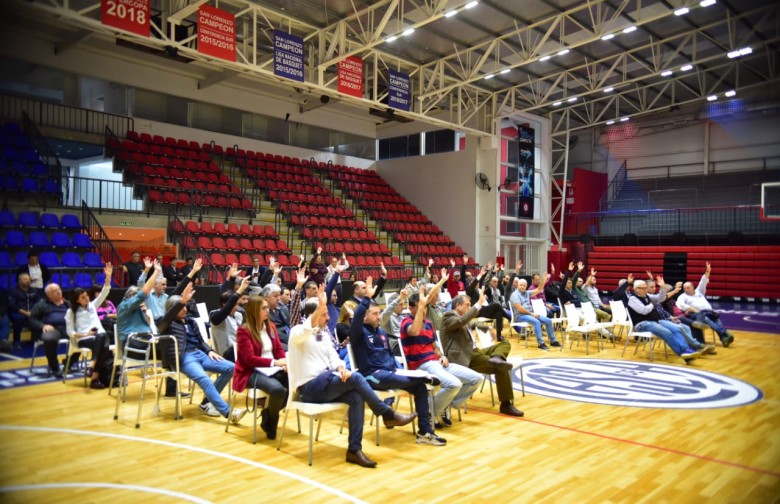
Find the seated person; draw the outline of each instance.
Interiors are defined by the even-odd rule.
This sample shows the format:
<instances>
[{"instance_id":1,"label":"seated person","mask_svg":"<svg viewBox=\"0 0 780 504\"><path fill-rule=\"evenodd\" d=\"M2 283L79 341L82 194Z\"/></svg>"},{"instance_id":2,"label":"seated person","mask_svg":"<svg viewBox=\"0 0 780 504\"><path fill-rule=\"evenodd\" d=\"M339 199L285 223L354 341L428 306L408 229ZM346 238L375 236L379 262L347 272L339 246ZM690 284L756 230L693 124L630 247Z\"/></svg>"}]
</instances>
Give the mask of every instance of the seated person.
<instances>
[{"instance_id":1,"label":"seated person","mask_svg":"<svg viewBox=\"0 0 780 504\"><path fill-rule=\"evenodd\" d=\"M599 321L604 322L611 319L611 310L609 306L604 304L601 298L597 287L596 272L595 268L591 268L591 273L583 284L582 291L585 295L585 299L589 300L597 314Z\"/></svg>"},{"instance_id":2,"label":"seated person","mask_svg":"<svg viewBox=\"0 0 780 504\"><path fill-rule=\"evenodd\" d=\"M105 284L100 294L94 301L90 300L88 292L82 288L76 288L71 292L70 301L70 306L65 316L67 334L72 342L77 342L78 346L92 349L93 358L90 367L85 373L91 374L90 389L102 389L106 386L101 382L99 373L103 368L109 353L109 345L106 333L98 317L97 308L107 297L111 289L111 277L113 270L111 263L107 263L104 270L105 274Z\"/></svg>"},{"instance_id":3,"label":"seated person","mask_svg":"<svg viewBox=\"0 0 780 504\"><path fill-rule=\"evenodd\" d=\"M8 309L13 331L13 346L18 349L21 348L21 332L25 325L29 325L29 318L33 307L41 298L41 292L31 286L31 276L27 273L18 273L17 286L9 290L9 302ZM34 333L33 340L37 339L38 335Z\"/></svg>"},{"instance_id":4,"label":"seated person","mask_svg":"<svg viewBox=\"0 0 780 504\"><path fill-rule=\"evenodd\" d=\"M446 445L446 440L437 436L434 431L431 420L426 383L437 385L441 382L433 376L426 378L419 378L397 374L397 362L392 354L387 335L379 326L380 312L379 306L371 299L376 289L370 276L366 280L366 295L355 310L350 331L350 342L354 351L354 356L357 362L353 364L353 368L361 372L374 390L400 389L408 391L414 396L416 409L418 416L418 430L416 442L420 444L428 444L436 446Z\"/></svg>"},{"instance_id":5,"label":"seated person","mask_svg":"<svg viewBox=\"0 0 780 504\"><path fill-rule=\"evenodd\" d=\"M269 304L269 318L274 324L277 329L278 334L284 348L287 348L291 324L290 311L280 303L281 293L281 288L277 285L273 283L269 283L263 287L260 294Z\"/></svg>"},{"instance_id":6,"label":"seated person","mask_svg":"<svg viewBox=\"0 0 780 504\"><path fill-rule=\"evenodd\" d=\"M235 372L233 382L233 390L239 393L248 387L258 389L268 394L265 406L261 412L261 427L268 439L275 440L280 410L286 405L289 385L288 381L286 356L273 323L268 318L268 303L262 296L252 296L246 305L244 322L237 330L237 341L238 353L236 357ZM281 368L274 373L269 374L256 370L256 368L271 368L274 367ZM248 287L249 280L245 279Z\"/></svg>"},{"instance_id":7,"label":"seated person","mask_svg":"<svg viewBox=\"0 0 780 504\"><path fill-rule=\"evenodd\" d=\"M646 282L642 280L635 280L633 284L633 292L629 298L628 307L634 326L635 331L647 331L659 337L679 356L687 362L701 356L702 352L690 347L678 328L670 326L666 327L660 323L660 315L655 307L666 298L666 289L661 289L659 293L653 295L649 294ZM664 284L663 278L659 277L658 284Z\"/></svg>"},{"instance_id":8,"label":"seated person","mask_svg":"<svg viewBox=\"0 0 780 504\"><path fill-rule=\"evenodd\" d=\"M66 321L66 314L70 307L68 302L63 299L62 290L58 284L51 283L45 287L45 297L36 304L31 311L29 322L31 329L41 334L45 353L48 363L48 372L57 378L62 378L62 372L57 357L57 345L59 340L67 338Z\"/></svg>"},{"instance_id":9,"label":"seated person","mask_svg":"<svg viewBox=\"0 0 780 504\"><path fill-rule=\"evenodd\" d=\"M486 301L478 313L478 317L486 318L494 320L498 341L504 341L502 336L504 319L511 322L511 315L506 311L502 305L496 302L488 302L486 296ZM486 276L488 269L492 269L492 262L489 262L487 266L482 267L478 276L467 284L466 293L474 304L478 298L477 287L483 287L482 281ZM443 270L442 276L446 273ZM465 270L465 260L463 268Z\"/></svg>"},{"instance_id":10,"label":"seated person","mask_svg":"<svg viewBox=\"0 0 780 504\"><path fill-rule=\"evenodd\" d=\"M531 296L535 295L542 291L542 285L538 285L534 291L527 292L527 280L520 278L518 282L517 288L510 298L510 303L512 307L515 322L526 322L533 325L536 338L539 349L546 351L549 350L542 337L542 324L544 324L551 347L559 347L562 345L557 341L552 321L548 317L535 314L530 303ZM546 272L544 280L546 282L549 278L550 274Z\"/></svg>"},{"instance_id":11,"label":"seated person","mask_svg":"<svg viewBox=\"0 0 780 504\"><path fill-rule=\"evenodd\" d=\"M683 285L684 293L680 294L677 301L677 307L685 313L690 318L697 322L704 323L716 332L724 347L728 347L734 340L734 336L723 326L719 319L719 315L713 310L711 305L705 296L707 286L711 272L711 264L707 261L705 272L695 290L691 282L685 282Z\"/></svg>"},{"instance_id":12,"label":"seated person","mask_svg":"<svg viewBox=\"0 0 780 504\"><path fill-rule=\"evenodd\" d=\"M400 330L401 322L404 317L402 314L405 308L408 295L408 291L406 287L398 293L391 296L385 308L381 313L380 318L380 326L385 332L390 339L390 345L394 355L400 357L400 353L398 340L400 336Z\"/></svg>"},{"instance_id":13,"label":"seated person","mask_svg":"<svg viewBox=\"0 0 780 504\"><path fill-rule=\"evenodd\" d=\"M564 276L561 283L561 288L559 291L559 297L562 304L565 305L571 303L578 308L581 306L581 302L582 300L574 288L580 277L580 272L584 269L584 265L581 261L577 265L578 269L574 273L574 263L570 261L569 267ZM562 305L560 309L564 309Z\"/></svg>"},{"instance_id":14,"label":"seated person","mask_svg":"<svg viewBox=\"0 0 780 504\"><path fill-rule=\"evenodd\" d=\"M345 461L365 467L372 468L378 465L362 452L362 444L365 404L367 403L374 414L383 418L385 426L390 428L407 424L414 420L417 414L403 414L396 412L378 397L360 373L349 371L338 357L331 343L329 334L323 334L323 329L327 327L328 312L326 307L327 299L323 286L319 286L317 298L308 300L304 307L302 323L293 327L290 334L290 345L289 350L294 357L294 374L299 380L289 386L298 391L300 401L316 403L335 402L343 402L349 405L348 414L348 447ZM303 270L298 271L305 278Z\"/></svg>"},{"instance_id":15,"label":"seated person","mask_svg":"<svg viewBox=\"0 0 780 504\"><path fill-rule=\"evenodd\" d=\"M223 291L220 297L220 308L209 312L210 330L213 344L216 350L227 360L235 362L235 357L233 353L233 345L237 340L237 331L243 320L243 316L239 309L246 304L247 300L245 293L248 289L251 281L249 277L244 277L239 283L238 288L234 291L230 289Z\"/></svg>"},{"instance_id":16,"label":"seated person","mask_svg":"<svg viewBox=\"0 0 780 504\"><path fill-rule=\"evenodd\" d=\"M553 278L555 274L555 266L550 263L550 275L547 276L548 280L542 284L541 277L537 272L532 275L532 286L534 291L541 286L542 288L538 294L531 296L531 299L542 299L547 310L547 317L552 318L561 316L561 308L554 302L548 302L547 298L550 291L554 290L555 295L549 298L552 300L557 300L558 296L558 288L553 285Z\"/></svg>"},{"instance_id":17,"label":"seated person","mask_svg":"<svg viewBox=\"0 0 780 504\"><path fill-rule=\"evenodd\" d=\"M469 298L464 295L456 296L452 301L452 309L443 314L440 335L444 353L447 358L448 362L455 363L483 374L494 374L500 405L500 412L505 415L521 417L525 414L512 404L514 396L510 373L513 366L506 359L511 349L511 344L506 341L500 342L490 347L482 349L476 348L475 341L469 328L469 324L477 315L480 307L485 300L483 289L477 303L473 308Z\"/></svg>"},{"instance_id":18,"label":"seated person","mask_svg":"<svg viewBox=\"0 0 780 504\"><path fill-rule=\"evenodd\" d=\"M238 424L247 410L236 408L231 411L229 406L220 395L223 388L229 383L234 371L234 364L224 359L207 346L193 317L189 316L186 305L193 298L194 292L193 285L189 282L180 295L172 295L166 300L164 317L157 322L160 333L173 335L176 339L178 347L179 368L182 373L197 383L204 392L207 401L199 406L206 415L229 417L232 423ZM167 369L176 369L175 349L173 344L165 344L162 351L162 364ZM218 373L216 381L212 382L206 371Z\"/></svg>"},{"instance_id":19,"label":"seated person","mask_svg":"<svg viewBox=\"0 0 780 504\"><path fill-rule=\"evenodd\" d=\"M103 328L108 335L110 341L113 342L113 332L116 321L117 311L115 306L111 301L106 298L98 307L96 304L96 312ZM102 286L95 284L88 291L89 298L93 301L95 301L102 291Z\"/></svg>"},{"instance_id":20,"label":"seated person","mask_svg":"<svg viewBox=\"0 0 780 504\"><path fill-rule=\"evenodd\" d=\"M483 376L479 373L459 364L449 362L437 344L435 330L431 321L425 318L426 307L433 296L425 293L425 288L421 286L418 292L410 296L409 303L411 315L405 317L401 323L401 340L409 369L420 369L439 378L441 385L433 399L434 417L440 417L440 421L435 424L436 428L452 426L450 407L459 408L479 387L483 381ZM446 281L446 276L430 291L436 293Z\"/></svg>"},{"instance_id":21,"label":"seated person","mask_svg":"<svg viewBox=\"0 0 780 504\"><path fill-rule=\"evenodd\" d=\"M660 317L659 323L663 326L673 331L679 331L689 346L695 350L699 350L704 354L715 354L717 353L714 345L705 344L696 340L693 336L691 329L686 325L677 317L672 316L665 308L664 303L662 302L655 305ZM661 285L660 288L667 291L667 297L677 294L682 288L682 282L677 282L674 289L669 285ZM646 281L648 294L656 294L658 287L654 279Z\"/></svg>"}]
</instances>

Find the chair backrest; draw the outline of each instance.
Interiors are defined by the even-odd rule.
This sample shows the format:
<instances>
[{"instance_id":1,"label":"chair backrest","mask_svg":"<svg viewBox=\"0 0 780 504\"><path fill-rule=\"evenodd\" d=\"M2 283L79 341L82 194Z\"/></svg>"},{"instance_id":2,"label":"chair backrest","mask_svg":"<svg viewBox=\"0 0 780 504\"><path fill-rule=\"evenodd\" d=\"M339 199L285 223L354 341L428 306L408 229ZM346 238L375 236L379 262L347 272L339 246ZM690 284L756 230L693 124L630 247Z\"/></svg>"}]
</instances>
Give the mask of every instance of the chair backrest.
<instances>
[{"instance_id":1,"label":"chair backrest","mask_svg":"<svg viewBox=\"0 0 780 504\"><path fill-rule=\"evenodd\" d=\"M349 360L349 364L348 368L352 370L354 370L355 360L353 350L350 342L347 345L347 349Z\"/></svg>"},{"instance_id":2,"label":"chair backrest","mask_svg":"<svg viewBox=\"0 0 780 504\"><path fill-rule=\"evenodd\" d=\"M589 324L597 323L598 319L597 315L593 306L590 302L581 302L581 309L583 313L584 323Z\"/></svg>"},{"instance_id":3,"label":"chair backrest","mask_svg":"<svg viewBox=\"0 0 780 504\"><path fill-rule=\"evenodd\" d=\"M612 320L617 323L626 322L630 321L629 317L628 312L622 302L613 300L610 303L610 307L612 314Z\"/></svg>"},{"instance_id":4,"label":"chair backrest","mask_svg":"<svg viewBox=\"0 0 780 504\"><path fill-rule=\"evenodd\" d=\"M564 305L562 305L565 310L566 314L567 324L567 329L576 327L580 326L579 314L576 307L571 303Z\"/></svg>"},{"instance_id":5,"label":"chair backrest","mask_svg":"<svg viewBox=\"0 0 780 504\"><path fill-rule=\"evenodd\" d=\"M287 363L288 382L290 385L288 388L288 395L287 406L289 407L292 402L297 400L297 387L293 384L297 384L299 371L297 367L298 364L297 359L297 354L298 350L296 346L291 344L288 348L286 355Z\"/></svg>"},{"instance_id":6,"label":"chair backrest","mask_svg":"<svg viewBox=\"0 0 780 504\"><path fill-rule=\"evenodd\" d=\"M531 299L531 302L533 313L542 316L547 316L547 310L542 299L538 298L536 299Z\"/></svg>"}]
</instances>

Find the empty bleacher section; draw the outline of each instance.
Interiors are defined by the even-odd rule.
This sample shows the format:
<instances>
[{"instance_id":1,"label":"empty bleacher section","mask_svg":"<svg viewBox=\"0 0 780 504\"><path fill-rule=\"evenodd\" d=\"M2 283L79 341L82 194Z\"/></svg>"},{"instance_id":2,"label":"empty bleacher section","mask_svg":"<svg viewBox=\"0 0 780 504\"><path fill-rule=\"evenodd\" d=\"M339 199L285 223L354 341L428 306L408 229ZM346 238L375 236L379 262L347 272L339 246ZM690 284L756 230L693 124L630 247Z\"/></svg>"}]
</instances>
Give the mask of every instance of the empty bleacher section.
<instances>
[{"instance_id":1,"label":"empty bleacher section","mask_svg":"<svg viewBox=\"0 0 780 504\"><path fill-rule=\"evenodd\" d=\"M51 281L60 284L64 290L76 287L88 288L94 284L103 282L102 271L104 263L94 244L80 222L79 217L72 214L43 213L28 211L19 212L17 216L9 210L1 210L0 215L0 226L3 232L0 254L0 288L7 289L17 285L17 268L27 264L29 254L33 251L38 254L40 263L48 268L52 276Z\"/></svg>"},{"instance_id":2,"label":"empty bleacher section","mask_svg":"<svg viewBox=\"0 0 780 504\"><path fill-rule=\"evenodd\" d=\"M60 194L61 188L60 174L56 160L39 151L32 136L24 133L21 126L15 123L6 123L0 129L0 151L2 155L0 162L0 187L6 196L5 202L9 196L17 193L26 194L28 198L37 198L41 196Z\"/></svg>"},{"instance_id":3,"label":"empty bleacher section","mask_svg":"<svg viewBox=\"0 0 780 504\"><path fill-rule=\"evenodd\" d=\"M600 289L611 290L630 272L635 278L644 279L648 269L655 275L664 275L665 281L670 284L680 281L691 281L696 285L704 272L706 261L712 263L712 273L706 295L713 297L780 299L780 246L762 246L650 246L644 247L616 246L596 246L588 253L587 265L596 269Z\"/></svg>"},{"instance_id":4,"label":"empty bleacher section","mask_svg":"<svg viewBox=\"0 0 780 504\"><path fill-rule=\"evenodd\" d=\"M115 170L123 170L125 183L133 183L137 197L147 196L147 212L162 211L169 206L175 207L181 212L186 212L190 215L207 213L209 208L218 208L233 213L237 212L252 216L254 212L253 204L210 157L213 150L210 144L201 145L196 142L129 131L126 139L121 140L109 133L106 144L106 153L115 158Z\"/></svg>"}]
</instances>

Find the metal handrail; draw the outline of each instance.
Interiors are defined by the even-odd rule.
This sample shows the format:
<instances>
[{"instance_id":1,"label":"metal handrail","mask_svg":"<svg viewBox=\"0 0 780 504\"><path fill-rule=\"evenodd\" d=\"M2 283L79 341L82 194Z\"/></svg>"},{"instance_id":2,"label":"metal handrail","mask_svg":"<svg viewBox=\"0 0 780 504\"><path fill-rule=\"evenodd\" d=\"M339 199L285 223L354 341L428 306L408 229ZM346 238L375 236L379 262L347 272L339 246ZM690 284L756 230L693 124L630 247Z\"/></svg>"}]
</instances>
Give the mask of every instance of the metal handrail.
<instances>
[{"instance_id":1,"label":"metal handrail","mask_svg":"<svg viewBox=\"0 0 780 504\"><path fill-rule=\"evenodd\" d=\"M120 267L123 263L120 255L95 215L85 201L81 201L81 222L88 235L100 254L101 258L106 262L111 262L114 267L113 280L116 285L123 285L122 281L123 273Z\"/></svg>"}]
</instances>

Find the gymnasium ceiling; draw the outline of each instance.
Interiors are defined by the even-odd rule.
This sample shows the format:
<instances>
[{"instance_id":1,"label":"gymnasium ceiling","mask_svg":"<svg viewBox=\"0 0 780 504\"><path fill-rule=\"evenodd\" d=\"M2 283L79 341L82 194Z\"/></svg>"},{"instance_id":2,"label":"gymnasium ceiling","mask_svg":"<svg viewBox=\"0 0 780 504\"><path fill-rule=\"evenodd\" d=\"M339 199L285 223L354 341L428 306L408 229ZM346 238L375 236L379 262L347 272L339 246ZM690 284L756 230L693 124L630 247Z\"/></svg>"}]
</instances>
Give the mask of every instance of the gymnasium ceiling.
<instances>
[{"instance_id":1,"label":"gymnasium ceiling","mask_svg":"<svg viewBox=\"0 0 780 504\"><path fill-rule=\"evenodd\" d=\"M61 38L75 44L94 44L91 34L175 56L171 65L194 63L208 72L202 74L202 85L241 79L260 79L285 97L299 100L302 110L321 106L385 112L387 69L400 70L411 75L413 111L387 114L376 121L412 119L480 134L491 134L495 118L526 112L552 118L554 135L710 101L723 102L773 94L778 82L777 69L780 34L780 3L757 0L717 0L711 4L689 0L591 0L586 2L565 0L297 0L221 0L217 1L151 0L152 11L161 13L149 39L101 26L99 0L40 0L17 3L43 19L56 19L69 27L70 34ZM167 36L166 24L194 29L197 7L205 2L236 15L238 62L223 62L198 54L194 40L173 40ZM273 75L273 29L282 29L305 39L306 82L292 82ZM336 89L336 63L352 54L364 59L364 94L363 99L341 96ZM303 100L314 92L331 98L326 106L318 100Z\"/></svg>"}]
</instances>

